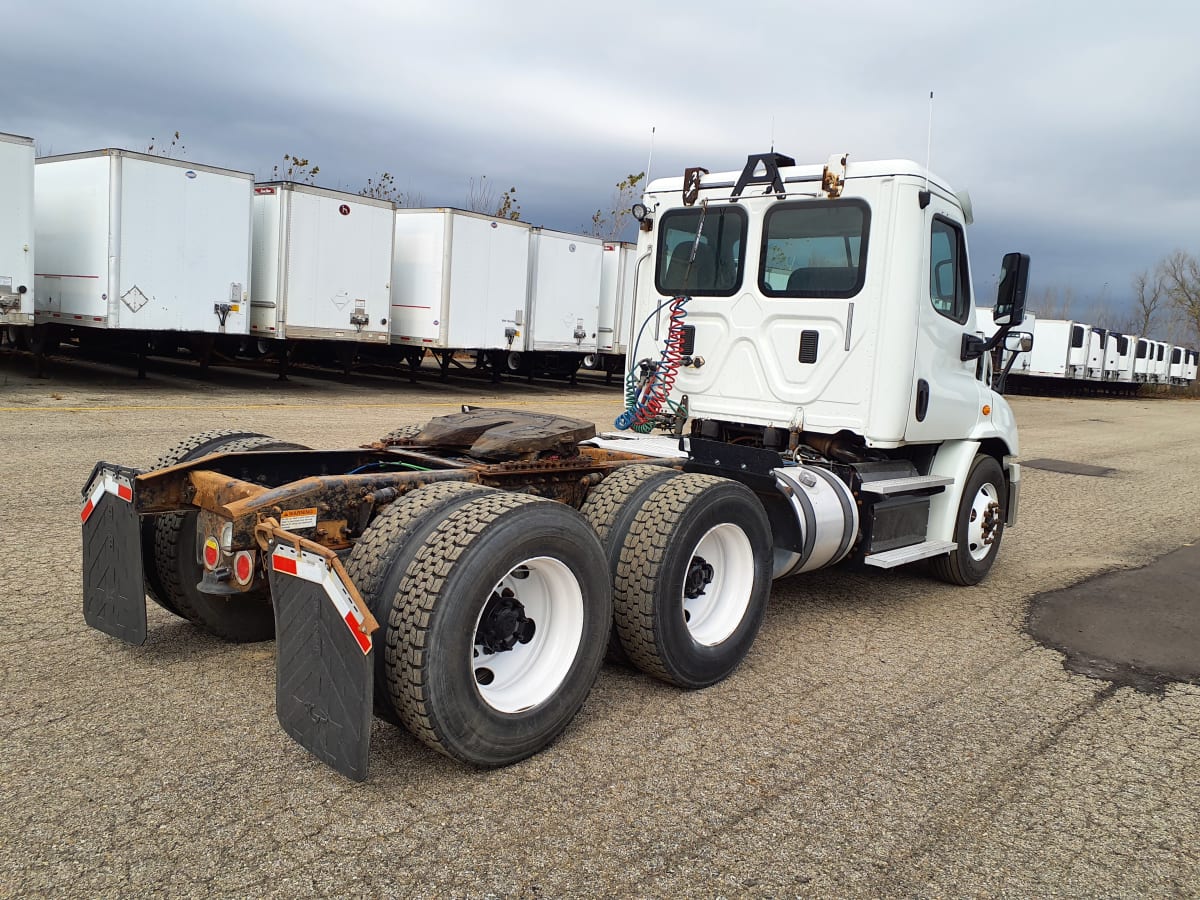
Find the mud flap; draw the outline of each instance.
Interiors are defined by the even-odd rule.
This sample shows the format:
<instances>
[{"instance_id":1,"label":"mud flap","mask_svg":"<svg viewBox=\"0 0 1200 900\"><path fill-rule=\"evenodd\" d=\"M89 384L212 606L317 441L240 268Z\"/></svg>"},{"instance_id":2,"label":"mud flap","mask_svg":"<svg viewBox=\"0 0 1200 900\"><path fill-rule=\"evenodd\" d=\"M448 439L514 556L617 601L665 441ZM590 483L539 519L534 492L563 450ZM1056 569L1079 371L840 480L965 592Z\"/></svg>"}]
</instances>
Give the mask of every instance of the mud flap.
<instances>
[{"instance_id":1,"label":"mud flap","mask_svg":"<svg viewBox=\"0 0 1200 900\"><path fill-rule=\"evenodd\" d=\"M134 645L144 644L147 635L146 606L139 517L133 505L133 480L141 471L100 462L93 470L92 476L84 492L84 504L81 512L83 564L83 609L85 622L92 627Z\"/></svg>"},{"instance_id":2,"label":"mud flap","mask_svg":"<svg viewBox=\"0 0 1200 900\"><path fill-rule=\"evenodd\" d=\"M367 777L373 702L373 641L370 633L377 627L336 558L329 550L298 540L290 544L273 541L269 548L269 575L276 625L277 656L276 711L281 726L295 740L322 761L350 779L361 781Z\"/></svg>"}]
</instances>

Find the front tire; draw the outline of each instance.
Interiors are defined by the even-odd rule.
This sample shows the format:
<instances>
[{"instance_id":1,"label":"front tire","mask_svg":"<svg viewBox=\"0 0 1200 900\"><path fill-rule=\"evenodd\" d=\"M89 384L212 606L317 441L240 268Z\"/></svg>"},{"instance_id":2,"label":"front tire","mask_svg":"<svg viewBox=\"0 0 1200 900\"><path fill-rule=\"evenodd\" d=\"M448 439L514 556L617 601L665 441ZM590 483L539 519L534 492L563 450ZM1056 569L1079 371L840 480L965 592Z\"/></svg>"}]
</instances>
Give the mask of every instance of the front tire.
<instances>
[{"instance_id":1,"label":"front tire","mask_svg":"<svg viewBox=\"0 0 1200 900\"><path fill-rule=\"evenodd\" d=\"M958 547L945 556L930 561L933 574L942 581L962 586L972 586L983 580L989 572L998 554L1003 533L1006 512L1004 507L1005 481L1002 467L992 456L978 455L972 464L957 512L954 538Z\"/></svg>"},{"instance_id":2,"label":"front tire","mask_svg":"<svg viewBox=\"0 0 1200 900\"><path fill-rule=\"evenodd\" d=\"M646 496L624 535L614 583L614 618L623 649L633 663L648 674L684 688L701 688L723 680L739 665L752 644L763 621L770 590L773 558L770 525L761 503L749 488L732 480L708 475L684 474L666 481Z\"/></svg>"},{"instance_id":3,"label":"front tire","mask_svg":"<svg viewBox=\"0 0 1200 900\"><path fill-rule=\"evenodd\" d=\"M403 724L428 746L451 757L486 768L511 764L540 751L563 731L580 708L598 675L611 616L611 596L603 548L581 515L565 505L523 494L492 492L469 500L442 519L415 553L402 578L388 620L386 658L390 699Z\"/></svg>"}]
</instances>

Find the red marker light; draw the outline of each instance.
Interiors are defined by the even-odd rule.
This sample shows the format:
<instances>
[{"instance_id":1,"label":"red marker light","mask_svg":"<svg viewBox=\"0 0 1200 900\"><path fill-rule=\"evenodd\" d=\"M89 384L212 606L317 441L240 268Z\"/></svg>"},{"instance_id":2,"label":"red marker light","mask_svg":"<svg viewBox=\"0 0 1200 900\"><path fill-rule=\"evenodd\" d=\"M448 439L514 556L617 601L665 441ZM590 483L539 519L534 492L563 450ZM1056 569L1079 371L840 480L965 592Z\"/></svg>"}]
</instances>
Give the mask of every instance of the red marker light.
<instances>
[{"instance_id":1,"label":"red marker light","mask_svg":"<svg viewBox=\"0 0 1200 900\"><path fill-rule=\"evenodd\" d=\"M216 567L220 558L220 551L216 539L210 537L205 540L203 554L204 564L210 570Z\"/></svg>"}]
</instances>

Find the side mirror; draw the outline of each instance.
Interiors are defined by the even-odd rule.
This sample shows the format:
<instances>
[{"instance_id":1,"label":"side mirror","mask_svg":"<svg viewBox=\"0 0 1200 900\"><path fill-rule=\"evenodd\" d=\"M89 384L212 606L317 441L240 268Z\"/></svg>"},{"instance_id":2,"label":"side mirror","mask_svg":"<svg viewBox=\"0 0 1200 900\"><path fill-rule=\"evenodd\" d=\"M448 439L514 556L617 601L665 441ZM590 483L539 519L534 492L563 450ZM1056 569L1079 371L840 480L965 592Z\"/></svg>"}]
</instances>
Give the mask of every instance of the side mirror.
<instances>
[{"instance_id":1,"label":"side mirror","mask_svg":"<svg viewBox=\"0 0 1200 900\"><path fill-rule=\"evenodd\" d=\"M1020 324L1024 317L1026 294L1030 257L1026 254L1014 252L1004 255L1002 265L1002 274L993 313L993 321L998 326L1002 326Z\"/></svg>"},{"instance_id":2,"label":"side mirror","mask_svg":"<svg viewBox=\"0 0 1200 900\"><path fill-rule=\"evenodd\" d=\"M1010 332L1005 335L1004 344L1004 349L1011 353L1026 352L1032 350L1034 341L1032 333L1026 332Z\"/></svg>"}]
</instances>

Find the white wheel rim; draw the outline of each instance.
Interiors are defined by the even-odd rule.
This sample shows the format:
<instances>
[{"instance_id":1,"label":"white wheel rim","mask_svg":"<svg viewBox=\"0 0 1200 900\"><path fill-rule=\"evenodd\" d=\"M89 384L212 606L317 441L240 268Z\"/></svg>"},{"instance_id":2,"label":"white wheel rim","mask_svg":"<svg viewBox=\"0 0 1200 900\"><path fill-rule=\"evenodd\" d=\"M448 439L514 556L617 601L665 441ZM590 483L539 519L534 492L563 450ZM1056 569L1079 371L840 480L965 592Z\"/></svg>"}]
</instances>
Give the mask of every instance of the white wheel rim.
<instances>
[{"instance_id":1,"label":"white wheel rim","mask_svg":"<svg viewBox=\"0 0 1200 900\"><path fill-rule=\"evenodd\" d=\"M701 645L714 646L730 637L742 621L749 606L754 584L755 570L753 549L749 539L741 528L731 523L723 523L712 528L698 542L689 559L689 571L701 561L712 568L711 578L695 597L689 598L686 583L683 595L683 610L686 625L692 638Z\"/></svg>"},{"instance_id":2,"label":"white wheel rim","mask_svg":"<svg viewBox=\"0 0 1200 900\"><path fill-rule=\"evenodd\" d=\"M527 643L517 643L510 649L492 653L479 643L475 643L470 663L478 692L487 705L502 713L515 713L537 706L555 694L564 681L579 651L583 633L584 611L582 592L577 578L562 561L548 557L536 557L513 567L484 598L474 627L477 641L490 596L510 592L523 609L523 615L534 623L534 633Z\"/></svg>"},{"instance_id":3,"label":"white wheel rim","mask_svg":"<svg viewBox=\"0 0 1200 900\"><path fill-rule=\"evenodd\" d=\"M967 548L970 555L977 562L986 558L993 550L995 540L999 535L1002 524L999 519L1000 509L997 487L989 482L984 484L977 493L972 504L967 530Z\"/></svg>"}]
</instances>

